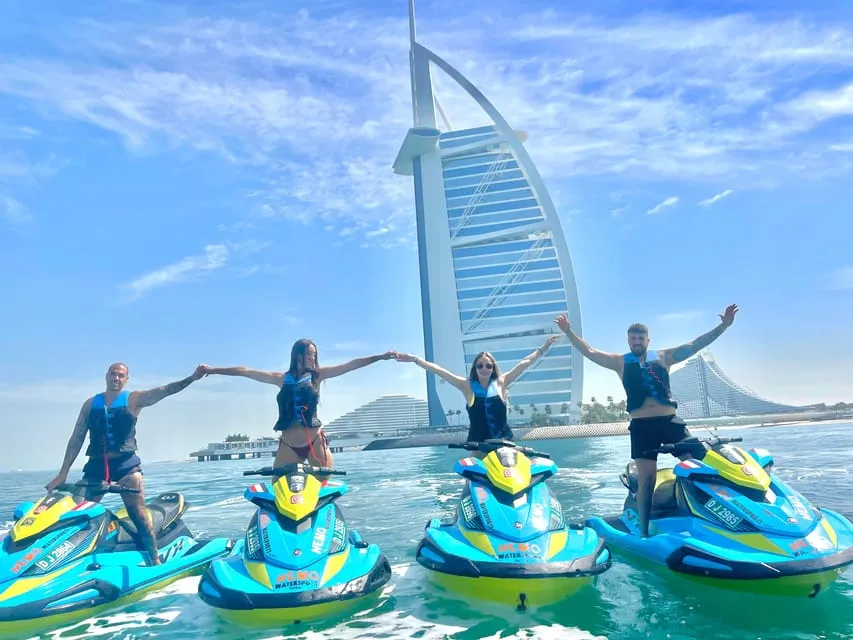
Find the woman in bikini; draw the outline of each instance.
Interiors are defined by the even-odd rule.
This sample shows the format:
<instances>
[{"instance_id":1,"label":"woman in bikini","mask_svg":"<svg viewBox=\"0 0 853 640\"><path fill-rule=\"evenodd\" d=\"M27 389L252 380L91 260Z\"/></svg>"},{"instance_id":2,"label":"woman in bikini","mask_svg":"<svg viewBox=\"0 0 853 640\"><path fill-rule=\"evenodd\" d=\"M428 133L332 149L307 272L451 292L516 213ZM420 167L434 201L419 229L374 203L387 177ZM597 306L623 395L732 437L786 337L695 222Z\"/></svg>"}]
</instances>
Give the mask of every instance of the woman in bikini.
<instances>
[{"instance_id":1,"label":"woman in bikini","mask_svg":"<svg viewBox=\"0 0 853 640\"><path fill-rule=\"evenodd\" d=\"M522 373L547 352L559 336L552 335L537 349L515 365L511 370L504 374L500 373L497 363L490 352L480 352L474 359L467 378L456 375L435 364L409 354L397 354L396 359L401 362L413 362L425 370L439 376L458 389L464 396L469 419L468 442L477 442L492 438L512 440L513 434L508 425L508 388ZM483 456L478 451L472 455Z\"/></svg>"},{"instance_id":2,"label":"woman in bikini","mask_svg":"<svg viewBox=\"0 0 853 640\"><path fill-rule=\"evenodd\" d=\"M301 339L294 343L291 352L290 366L286 372L270 372L251 369L242 366L230 367L212 367L201 365L203 373L246 377L261 382L274 385L280 388L276 397L278 406L278 418L273 430L281 432L278 448L273 466L309 461L318 466L331 467L332 457L321 423L316 414L319 401L319 389L322 381L333 378L380 361L394 358L396 353L391 351L378 355L355 359L343 364L323 367L319 366L317 347L311 340Z\"/></svg>"}]
</instances>

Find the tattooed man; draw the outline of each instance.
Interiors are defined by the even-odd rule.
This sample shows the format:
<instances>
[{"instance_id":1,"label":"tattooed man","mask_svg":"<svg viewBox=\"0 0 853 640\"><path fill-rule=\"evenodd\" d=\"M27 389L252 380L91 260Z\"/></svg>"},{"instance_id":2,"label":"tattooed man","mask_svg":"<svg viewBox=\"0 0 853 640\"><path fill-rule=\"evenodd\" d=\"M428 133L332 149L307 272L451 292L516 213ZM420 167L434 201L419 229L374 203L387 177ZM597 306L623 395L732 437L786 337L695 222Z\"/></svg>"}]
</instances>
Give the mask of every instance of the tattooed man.
<instances>
[{"instance_id":1,"label":"tattooed man","mask_svg":"<svg viewBox=\"0 0 853 640\"><path fill-rule=\"evenodd\" d=\"M182 390L205 375L200 367L191 375L179 381L148 390L128 392L125 387L129 379L128 367L122 363L113 363L106 373L106 390L84 401L68 444L60 472L45 486L49 492L65 482L70 468L79 454L88 432L89 435L88 460L83 469L83 479L80 483L84 498L98 502L104 494L88 492L86 486L99 486L104 482L115 482L129 488L138 489L139 493L121 493L129 516L139 533L140 540L149 557L148 565L158 565L160 561L150 515L145 503L140 457L136 453L136 425L139 414L144 407L152 406L161 400Z\"/></svg>"},{"instance_id":2,"label":"tattooed man","mask_svg":"<svg viewBox=\"0 0 853 640\"><path fill-rule=\"evenodd\" d=\"M671 395L669 372L672 365L684 361L712 343L731 325L738 310L737 305L731 304L719 315L721 322L714 329L690 342L675 348L649 351L649 335L646 325L636 323L629 326L627 332L629 353L622 355L602 352L592 348L571 330L570 323L563 314L554 320L579 352L596 364L615 371L620 377L627 396L627 410L631 418L629 425L631 456L636 465L638 477L637 503L642 537L647 537L657 469L657 453L652 451L665 443L670 444L691 436L685 422L676 415L677 404Z\"/></svg>"}]
</instances>

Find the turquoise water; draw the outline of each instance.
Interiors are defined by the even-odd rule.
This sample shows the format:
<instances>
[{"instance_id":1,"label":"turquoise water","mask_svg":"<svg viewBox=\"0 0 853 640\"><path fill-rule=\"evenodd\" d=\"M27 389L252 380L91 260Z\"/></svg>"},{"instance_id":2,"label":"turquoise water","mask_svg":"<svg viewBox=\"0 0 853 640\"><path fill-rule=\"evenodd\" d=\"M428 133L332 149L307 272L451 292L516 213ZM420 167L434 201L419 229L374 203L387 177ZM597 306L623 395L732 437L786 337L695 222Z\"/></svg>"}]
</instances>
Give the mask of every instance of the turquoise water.
<instances>
[{"instance_id":1,"label":"turquoise water","mask_svg":"<svg viewBox=\"0 0 853 640\"><path fill-rule=\"evenodd\" d=\"M586 590L556 606L525 612L449 597L427 583L424 570L414 562L414 552L428 518L450 516L463 481L449 470L460 452L439 448L422 449L337 454L335 467L347 469L350 492L339 502L350 524L360 529L366 540L380 543L395 571L381 599L371 609L347 618L287 628L244 629L224 620L196 597L198 577L184 579L130 606L38 637L123 639L160 638L258 639L287 638L535 638L632 640L641 638L683 640L699 638L788 640L813 638L838 639L853 637L853 568L817 599L783 600L737 594L701 586L629 563L617 556L612 569ZM777 472L819 505L853 514L849 467L853 461L853 422L828 425L726 430L726 435L743 435L745 447L766 447L775 455ZM198 536L241 536L254 508L241 497L248 480L241 471L271 463L268 459L201 463L159 463L145 465L148 493L181 489L192 504L185 521ZM624 436L576 440L538 442L533 445L551 453L561 469L551 483L571 520L619 510L625 492L617 477L625 465L629 444ZM37 497L51 473L0 474L0 522L9 518L17 502ZM106 496L106 505L120 505L117 496ZM662 464L669 464L672 458L661 457Z\"/></svg>"}]
</instances>

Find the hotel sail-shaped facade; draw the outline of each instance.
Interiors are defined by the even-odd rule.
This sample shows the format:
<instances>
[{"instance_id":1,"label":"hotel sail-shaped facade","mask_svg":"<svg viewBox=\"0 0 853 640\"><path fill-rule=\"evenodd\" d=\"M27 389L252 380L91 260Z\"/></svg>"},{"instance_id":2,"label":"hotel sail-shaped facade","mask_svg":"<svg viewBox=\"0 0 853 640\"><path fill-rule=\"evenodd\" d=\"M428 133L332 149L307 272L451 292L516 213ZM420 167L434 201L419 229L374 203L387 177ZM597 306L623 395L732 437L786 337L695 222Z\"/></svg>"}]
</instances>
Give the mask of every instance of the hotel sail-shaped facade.
<instances>
[{"instance_id":1,"label":"hotel sail-shaped facade","mask_svg":"<svg viewBox=\"0 0 853 640\"><path fill-rule=\"evenodd\" d=\"M413 176L414 184L425 350L424 357L458 374L467 373L477 352L491 351L503 373L537 348L555 328L553 318L566 312L576 332L582 333L577 290L568 249L558 216L542 179L524 147L525 134L514 131L492 104L455 68L415 41L413 0L410 0L411 71L414 126L409 130L393 165L396 174ZM576 422L583 384L582 356L573 359L573 348L565 337L510 387L510 421L528 420L534 411L557 415L569 413ZM474 129L438 130L432 80L434 67L446 74L473 98L492 122ZM460 392L432 374L426 374L430 425L446 424L448 412L465 414L464 400Z\"/></svg>"}]
</instances>

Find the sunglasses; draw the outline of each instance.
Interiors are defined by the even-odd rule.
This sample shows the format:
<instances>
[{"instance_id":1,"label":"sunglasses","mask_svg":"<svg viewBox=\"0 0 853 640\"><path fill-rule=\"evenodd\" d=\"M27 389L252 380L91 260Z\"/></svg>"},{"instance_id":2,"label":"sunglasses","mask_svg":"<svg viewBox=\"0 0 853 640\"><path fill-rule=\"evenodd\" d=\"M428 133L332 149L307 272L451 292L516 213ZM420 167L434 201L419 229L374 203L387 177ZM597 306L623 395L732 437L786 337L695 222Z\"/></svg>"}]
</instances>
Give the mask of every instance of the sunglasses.
<instances>
[{"instance_id":1,"label":"sunglasses","mask_svg":"<svg viewBox=\"0 0 853 640\"><path fill-rule=\"evenodd\" d=\"M478 369L486 369L490 370L494 368L493 367L492 363L485 362L481 362L476 365L477 370Z\"/></svg>"}]
</instances>

